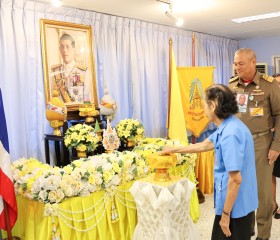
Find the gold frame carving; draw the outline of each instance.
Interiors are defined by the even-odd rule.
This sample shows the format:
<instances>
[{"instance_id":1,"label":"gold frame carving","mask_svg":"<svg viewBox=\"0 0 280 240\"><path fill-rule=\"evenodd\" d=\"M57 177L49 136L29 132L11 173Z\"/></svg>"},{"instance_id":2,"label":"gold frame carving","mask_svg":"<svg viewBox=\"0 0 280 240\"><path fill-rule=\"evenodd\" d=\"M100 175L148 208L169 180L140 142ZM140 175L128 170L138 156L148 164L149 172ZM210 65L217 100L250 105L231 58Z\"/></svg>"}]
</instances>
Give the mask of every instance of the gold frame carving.
<instances>
[{"instance_id":1,"label":"gold frame carving","mask_svg":"<svg viewBox=\"0 0 280 240\"><path fill-rule=\"evenodd\" d=\"M83 76L80 81L80 73L76 71L75 79L79 79L79 82L82 82L82 90L79 90L82 97L75 99L73 97L63 98L63 92L59 92L61 98L65 103L68 112L75 111L79 109L80 104L83 104L85 99L82 102L81 98L85 97L84 92L87 91L87 95L89 95L89 99L98 108L98 99L96 83L96 79L93 50L92 49L93 42L92 29L90 25L73 24L73 23L57 21L45 19L40 19L41 46L43 63L44 78L46 105L50 100L52 96L53 86L56 81L58 86L58 78L55 74L59 73L59 76L64 76L64 70L54 70L56 65L62 69L63 61L59 46L60 42L60 37L64 34L68 34L73 37L75 44L75 62L78 67L74 69L80 70ZM69 93L69 90L66 86L63 91ZM65 77L63 77L61 82L66 82ZM74 89L71 93L77 93L78 91ZM73 77L72 82L73 84Z\"/></svg>"}]
</instances>

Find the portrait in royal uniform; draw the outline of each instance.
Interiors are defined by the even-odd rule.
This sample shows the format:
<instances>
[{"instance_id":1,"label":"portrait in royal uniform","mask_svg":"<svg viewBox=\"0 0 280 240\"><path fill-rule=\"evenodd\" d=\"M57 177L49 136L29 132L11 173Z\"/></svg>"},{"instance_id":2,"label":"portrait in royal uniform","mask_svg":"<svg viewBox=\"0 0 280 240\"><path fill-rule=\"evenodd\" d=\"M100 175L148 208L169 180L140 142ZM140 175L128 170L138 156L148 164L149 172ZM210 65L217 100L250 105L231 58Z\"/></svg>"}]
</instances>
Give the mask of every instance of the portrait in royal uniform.
<instances>
[{"instance_id":1,"label":"portrait in royal uniform","mask_svg":"<svg viewBox=\"0 0 280 240\"><path fill-rule=\"evenodd\" d=\"M78 24L41 19L41 29L42 51L45 84L46 102L48 102L52 95L54 88L58 91L60 99L66 104L68 111L74 110L78 109L79 105L88 102L98 105L98 100L96 86L96 81L93 52L92 51L92 31L91 26Z\"/></svg>"}]
</instances>

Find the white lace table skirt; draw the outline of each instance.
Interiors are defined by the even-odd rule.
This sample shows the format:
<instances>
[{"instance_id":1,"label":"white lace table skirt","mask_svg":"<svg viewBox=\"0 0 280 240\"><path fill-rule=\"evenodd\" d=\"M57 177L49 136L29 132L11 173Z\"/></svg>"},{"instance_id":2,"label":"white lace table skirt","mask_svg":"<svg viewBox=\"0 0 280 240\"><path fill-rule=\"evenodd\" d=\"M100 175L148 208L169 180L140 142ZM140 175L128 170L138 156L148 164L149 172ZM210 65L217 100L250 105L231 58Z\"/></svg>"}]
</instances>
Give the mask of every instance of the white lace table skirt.
<instances>
[{"instance_id":1,"label":"white lace table skirt","mask_svg":"<svg viewBox=\"0 0 280 240\"><path fill-rule=\"evenodd\" d=\"M201 238L196 229L196 227L191 218L189 212L189 203L192 191L195 189L195 184L187 179L182 179L163 186L154 182L152 183L141 180L134 183L130 189L130 191L134 198L137 206L138 223L133 234L133 240L200 240Z\"/></svg>"}]
</instances>

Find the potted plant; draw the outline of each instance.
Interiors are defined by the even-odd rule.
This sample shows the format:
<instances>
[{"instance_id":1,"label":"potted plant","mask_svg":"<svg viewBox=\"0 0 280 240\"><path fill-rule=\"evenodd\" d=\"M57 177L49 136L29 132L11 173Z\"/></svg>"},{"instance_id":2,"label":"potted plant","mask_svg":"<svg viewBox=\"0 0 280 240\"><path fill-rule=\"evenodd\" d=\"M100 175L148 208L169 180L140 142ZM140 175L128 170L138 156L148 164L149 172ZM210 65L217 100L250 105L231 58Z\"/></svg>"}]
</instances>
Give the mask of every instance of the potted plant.
<instances>
[{"instance_id":1,"label":"potted plant","mask_svg":"<svg viewBox=\"0 0 280 240\"><path fill-rule=\"evenodd\" d=\"M122 120L117 124L116 129L118 137L125 143L127 147L131 147L133 146L139 141L144 138L144 128L142 124L139 120L135 119L125 119L123 120Z\"/></svg>"},{"instance_id":2,"label":"potted plant","mask_svg":"<svg viewBox=\"0 0 280 240\"><path fill-rule=\"evenodd\" d=\"M65 146L69 149L75 148L77 150L77 154L79 158L84 157L86 157L86 153L92 152L96 149L99 138L93 127L89 125L83 124L76 124L67 129L65 134L64 139Z\"/></svg>"}]
</instances>

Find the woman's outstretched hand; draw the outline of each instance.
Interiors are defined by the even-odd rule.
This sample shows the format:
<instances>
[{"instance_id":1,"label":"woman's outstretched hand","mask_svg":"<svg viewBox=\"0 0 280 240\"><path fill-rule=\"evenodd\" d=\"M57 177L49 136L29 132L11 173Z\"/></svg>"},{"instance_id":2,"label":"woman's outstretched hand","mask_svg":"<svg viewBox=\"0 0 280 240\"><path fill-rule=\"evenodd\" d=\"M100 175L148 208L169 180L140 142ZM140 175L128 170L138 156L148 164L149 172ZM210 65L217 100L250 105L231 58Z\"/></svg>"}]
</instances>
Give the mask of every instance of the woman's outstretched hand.
<instances>
[{"instance_id":1,"label":"woman's outstretched hand","mask_svg":"<svg viewBox=\"0 0 280 240\"><path fill-rule=\"evenodd\" d=\"M173 147L167 147L169 146L165 147L161 152L160 150L159 155L167 155L171 153L172 153Z\"/></svg>"}]
</instances>

